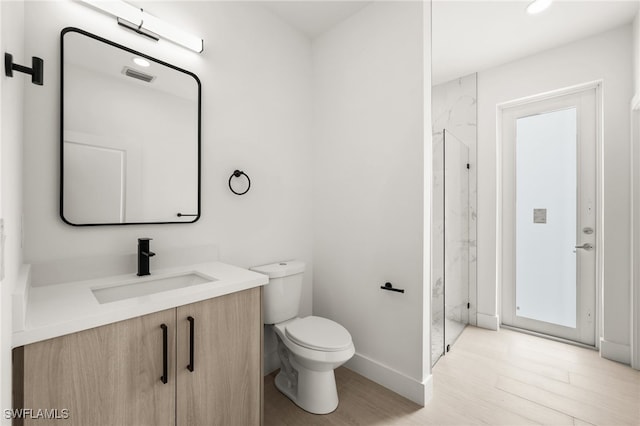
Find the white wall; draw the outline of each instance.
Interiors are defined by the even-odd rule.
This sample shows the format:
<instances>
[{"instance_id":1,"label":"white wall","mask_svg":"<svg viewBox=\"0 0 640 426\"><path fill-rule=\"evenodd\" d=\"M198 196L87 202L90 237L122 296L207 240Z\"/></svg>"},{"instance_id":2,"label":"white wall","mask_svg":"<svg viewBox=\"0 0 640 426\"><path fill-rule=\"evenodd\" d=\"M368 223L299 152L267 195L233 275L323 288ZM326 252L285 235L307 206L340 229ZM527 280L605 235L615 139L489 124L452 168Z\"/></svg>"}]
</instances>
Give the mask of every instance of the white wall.
<instances>
[{"instance_id":1,"label":"white wall","mask_svg":"<svg viewBox=\"0 0 640 426\"><path fill-rule=\"evenodd\" d=\"M498 325L496 261L496 104L599 79L603 79L604 139L604 226L602 230L604 237L604 297L604 343L628 353L629 337L629 212L629 104L632 92L631 25L608 32L516 61L478 74L478 203L478 324L494 328Z\"/></svg>"},{"instance_id":2,"label":"white wall","mask_svg":"<svg viewBox=\"0 0 640 426\"><path fill-rule=\"evenodd\" d=\"M419 403L424 403L428 377L428 334L423 327L423 313L429 328L429 305L423 301L424 291L429 292L429 280L423 281L423 237L429 239L428 230L423 229L424 201L430 194L423 181L423 173L431 173L430 151L426 165L424 149L431 150L429 125L430 81L429 67L423 68L424 57L430 58L429 43L422 38L429 33L430 21L423 21L423 5L419 2L374 2L313 41L314 73L314 277L313 300L314 314L330 318L345 326L352 333L357 355L346 365ZM386 281L406 290L404 294L380 290Z\"/></svg>"},{"instance_id":3,"label":"white wall","mask_svg":"<svg viewBox=\"0 0 640 426\"><path fill-rule=\"evenodd\" d=\"M4 260L4 278L0 284L0 408L11 408L11 344L12 314L11 297L22 264L21 235L22 203L22 166L23 126L22 120L24 96L41 92L41 87L31 84L30 76L20 73L15 73L13 78L6 77L3 71L0 80L1 109L0 162L0 215L4 221L4 231L6 239L2 248ZM24 49L24 35L23 31L24 5L20 0L15 2L0 2L0 52L12 53L15 63L31 66L31 56L38 56L38 52ZM1 423L8 425L12 422L2 417Z\"/></svg>"},{"instance_id":4,"label":"white wall","mask_svg":"<svg viewBox=\"0 0 640 426\"><path fill-rule=\"evenodd\" d=\"M430 9L419 2L375 2L319 39L313 46L314 100L312 104L312 43L255 2L146 2L145 10L204 37L206 51L199 55L162 41L156 44L118 27L112 19L76 2L28 2L26 6L26 47L45 59L45 86L37 93L26 93L24 161L25 263L44 264L75 257L104 256L108 259L135 252L137 236L152 237L156 254L182 247L218 244L221 260L245 267L294 257L307 263L301 315L311 314L311 280L316 262L323 263L314 312L342 322L354 335L361 372L394 388L399 386L418 402L425 403L430 393L428 306L428 273L422 269L428 262L428 214L430 168L423 176L423 164L430 164L430 85L423 82L430 80ZM59 60L60 29L73 25L196 73L202 81L202 185L203 217L194 225L103 227L76 228L64 224L58 216L59 136ZM235 168L244 169L252 178L252 190L242 198L228 192L227 179ZM403 295L378 289L387 280L408 291ZM313 226L318 257L311 258ZM312 108L317 108L318 126L312 126ZM266 335L267 357L273 348ZM312 170L318 178L312 189ZM313 148L311 133L318 133Z\"/></svg>"},{"instance_id":5,"label":"white wall","mask_svg":"<svg viewBox=\"0 0 640 426\"><path fill-rule=\"evenodd\" d=\"M296 258L307 263L301 310L303 315L311 314L312 246L311 139L311 42L258 4L245 2L174 2L145 2L145 10L173 24L186 28L205 39L205 51L197 54L167 42L154 42L119 27L113 19L77 2L27 2L26 7L26 49L45 60L45 85L37 91L29 90L26 99L24 160L25 262L38 264L74 257L122 255L135 252L137 237L151 237L155 260L174 248L215 244L219 246L220 260L243 267ZM75 26L195 73L202 82L202 216L196 224L77 228L64 224L59 217L59 95L60 31L67 26ZM229 192L227 182L234 169L244 170L251 177L252 187L248 194L240 197Z\"/></svg>"}]
</instances>

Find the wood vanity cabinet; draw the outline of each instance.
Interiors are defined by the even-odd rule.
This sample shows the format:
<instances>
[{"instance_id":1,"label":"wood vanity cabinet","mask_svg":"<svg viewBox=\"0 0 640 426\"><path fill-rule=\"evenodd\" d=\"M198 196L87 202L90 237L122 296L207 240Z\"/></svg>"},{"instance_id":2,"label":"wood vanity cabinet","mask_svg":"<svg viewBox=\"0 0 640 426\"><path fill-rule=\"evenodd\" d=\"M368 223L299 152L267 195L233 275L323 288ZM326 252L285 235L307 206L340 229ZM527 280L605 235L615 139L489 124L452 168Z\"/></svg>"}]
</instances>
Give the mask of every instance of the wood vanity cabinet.
<instances>
[{"instance_id":1,"label":"wood vanity cabinet","mask_svg":"<svg viewBox=\"0 0 640 426\"><path fill-rule=\"evenodd\" d=\"M262 337L261 292L259 287L147 315L27 345L14 349L14 407L32 409L32 416L36 416L38 409L56 409L59 417L64 416L63 409L68 409L68 420L47 420L27 417L23 421L14 419L14 424L36 425L55 424L86 426L125 425L175 425L179 426L224 425L258 425L262 423ZM165 344L167 383L163 383ZM166 345L164 339L164 330L160 325L166 325Z\"/></svg>"}]
</instances>

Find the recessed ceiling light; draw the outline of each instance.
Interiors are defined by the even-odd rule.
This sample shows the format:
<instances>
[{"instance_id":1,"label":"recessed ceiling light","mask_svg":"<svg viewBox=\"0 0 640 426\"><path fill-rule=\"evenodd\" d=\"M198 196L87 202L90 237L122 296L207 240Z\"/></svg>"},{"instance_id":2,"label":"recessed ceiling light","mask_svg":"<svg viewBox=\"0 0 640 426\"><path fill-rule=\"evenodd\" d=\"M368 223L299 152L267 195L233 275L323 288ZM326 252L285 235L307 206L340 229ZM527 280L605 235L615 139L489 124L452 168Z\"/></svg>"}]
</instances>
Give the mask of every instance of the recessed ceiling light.
<instances>
[{"instance_id":1,"label":"recessed ceiling light","mask_svg":"<svg viewBox=\"0 0 640 426\"><path fill-rule=\"evenodd\" d=\"M529 4L527 8L527 13L532 14L536 14L541 12L548 8L551 4L553 0L535 0Z\"/></svg>"},{"instance_id":2,"label":"recessed ceiling light","mask_svg":"<svg viewBox=\"0 0 640 426\"><path fill-rule=\"evenodd\" d=\"M134 63L142 67L148 67L151 65L149 61L140 57L135 57L132 59Z\"/></svg>"}]
</instances>

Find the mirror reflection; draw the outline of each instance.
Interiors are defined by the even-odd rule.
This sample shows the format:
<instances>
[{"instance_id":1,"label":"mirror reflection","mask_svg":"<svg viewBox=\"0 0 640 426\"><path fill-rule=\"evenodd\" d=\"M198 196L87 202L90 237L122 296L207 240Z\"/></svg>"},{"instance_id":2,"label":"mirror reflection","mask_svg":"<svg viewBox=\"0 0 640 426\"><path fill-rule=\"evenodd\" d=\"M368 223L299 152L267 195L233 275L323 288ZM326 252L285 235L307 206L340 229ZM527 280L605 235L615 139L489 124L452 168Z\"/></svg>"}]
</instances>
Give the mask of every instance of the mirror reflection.
<instances>
[{"instance_id":1,"label":"mirror reflection","mask_svg":"<svg viewBox=\"0 0 640 426\"><path fill-rule=\"evenodd\" d=\"M157 60L78 29L66 28L62 33L62 100L61 215L64 221L72 225L132 224L154 223L187 223L197 221L200 213L200 82L194 74Z\"/></svg>"}]
</instances>

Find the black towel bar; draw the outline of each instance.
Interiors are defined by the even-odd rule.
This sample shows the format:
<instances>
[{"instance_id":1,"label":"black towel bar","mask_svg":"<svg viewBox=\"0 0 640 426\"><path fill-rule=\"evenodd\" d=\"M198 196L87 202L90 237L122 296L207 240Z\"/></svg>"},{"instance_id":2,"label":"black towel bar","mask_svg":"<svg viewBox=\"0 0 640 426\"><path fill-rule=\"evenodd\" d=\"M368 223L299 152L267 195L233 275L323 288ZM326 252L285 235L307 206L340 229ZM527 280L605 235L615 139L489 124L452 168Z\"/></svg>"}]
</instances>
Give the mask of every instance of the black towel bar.
<instances>
[{"instance_id":1,"label":"black towel bar","mask_svg":"<svg viewBox=\"0 0 640 426\"><path fill-rule=\"evenodd\" d=\"M392 284L389 282L388 282L384 284L386 285L380 287L381 289L391 291L402 293L406 293L404 289L393 288Z\"/></svg>"}]
</instances>

